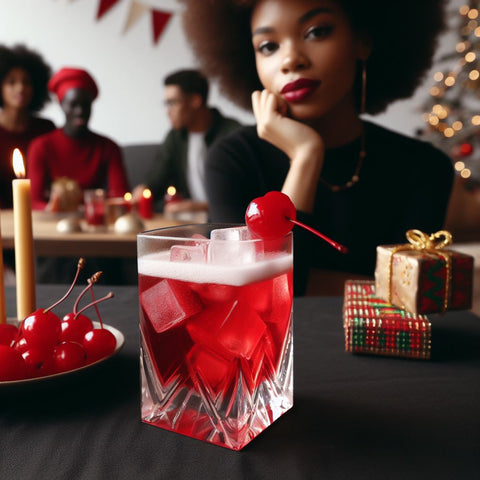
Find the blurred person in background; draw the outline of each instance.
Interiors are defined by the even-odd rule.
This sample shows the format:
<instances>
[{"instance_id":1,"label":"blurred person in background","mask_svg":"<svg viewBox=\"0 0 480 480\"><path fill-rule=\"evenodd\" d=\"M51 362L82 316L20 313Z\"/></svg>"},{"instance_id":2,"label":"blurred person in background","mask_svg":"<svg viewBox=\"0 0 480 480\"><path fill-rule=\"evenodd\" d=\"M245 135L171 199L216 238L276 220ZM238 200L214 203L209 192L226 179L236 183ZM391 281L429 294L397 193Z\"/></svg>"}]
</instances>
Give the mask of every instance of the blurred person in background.
<instances>
[{"instance_id":1,"label":"blurred person in background","mask_svg":"<svg viewBox=\"0 0 480 480\"><path fill-rule=\"evenodd\" d=\"M76 181L82 190L100 188L105 189L109 197L122 197L128 190L128 183L121 150L115 142L104 136L91 131L88 126L93 102L98 95L98 86L90 74L83 68L63 68L53 75L48 84L49 90L56 95L65 116L65 122L63 127L41 136L31 143L27 157L27 174L32 183L32 204L34 209L55 210L55 204L61 199L49 197L53 182L60 178L67 178Z\"/></svg>"},{"instance_id":2,"label":"blurred person in background","mask_svg":"<svg viewBox=\"0 0 480 480\"><path fill-rule=\"evenodd\" d=\"M165 138L145 183L136 187L133 193L134 200L138 199L145 188L149 188L152 192L159 209L163 208L163 199L168 186L174 186L182 200L164 205L164 211L169 213L204 211L208 210L207 197L204 178L205 174L204 165L207 151L216 140L238 128L240 124L234 119L224 117L219 110L208 106L209 83L204 75L196 70L179 70L168 75L164 80L164 101L172 128Z\"/></svg>"},{"instance_id":3,"label":"blurred person in background","mask_svg":"<svg viewBox=\"0 0 480 480\"><path fill-rule=\"evenodd\" d=\"M47 119L37 117L36 113L40 111L49 100L47 85L51 74L50 66L46 63L40 54L22 45L17 45L11 48L0 45L0 83L1 87L0 104L0 208L12 208L12 180L15 176L12 165L12 158L14 149L19 148L25 160L30 142L36 137L55 129L53 122Z\"/></svg>"},{"instance_id":4,"label":"blurred person in background","mask_svg":"<svg viewBox=\"0 0 480 480\"><path fill-rule=\"evenodd\" d=\"M59 197L68 195L68 190L52 189L61 178L76 182L81 191L88 189L105 189L109 197L123 197L128 190L128 183L121 150L115 142L104 136L91 131L88 126L93 102L98 96L98 86L90 74L85 69L68 67L61 69L53 75L48 84L49 90L56 95L65 116L65 122L63 126L34 140L30 145L27 157L27 176L31 179L32 191L32 205L34 209L56 211L58 205L68 203L68 199ZM78 258L37 258L36 278L38 283L69 283L75 270ZM127 263L114 258L95 258L90 257L87 262L89 272L101 270L103 282L110 284L121 284L132 278L131 269L125 274ZM78 204L69 209L78 210ZM51 190L55 195L50 195Z\"/></svg>"}]
</instances>

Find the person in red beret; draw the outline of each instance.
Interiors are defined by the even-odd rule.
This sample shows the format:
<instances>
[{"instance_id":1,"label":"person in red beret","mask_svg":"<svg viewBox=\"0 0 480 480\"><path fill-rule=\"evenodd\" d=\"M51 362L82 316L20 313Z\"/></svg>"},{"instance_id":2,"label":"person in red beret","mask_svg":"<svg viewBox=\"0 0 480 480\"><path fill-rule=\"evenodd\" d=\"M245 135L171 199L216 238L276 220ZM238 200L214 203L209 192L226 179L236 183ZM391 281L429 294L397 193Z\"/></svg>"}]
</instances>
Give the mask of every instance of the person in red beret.
<instances>
[{"instance_id":1,"label":"person in red beret","mask_svg":"<svg viewBox=\"0 0 480 480\"><path fill-rule=\"evenodd\" d=\"M97 83L85 69L63 68L53 75L48 84L49 91L55 94L65 115L65 122L63 127L35 139L30 145L27 157L27 176L31 179L32 189L32 205L34 209L55 210L55 206L62 200L50 198L51 184L57 179L64 177L75 180L82 189L102 188L107 190L109 197L123 196L128 190L128 183L121 150L117 144L108 138L93 132L88 127L92 103L98 95Z\"/></svg>"}]
</instances>

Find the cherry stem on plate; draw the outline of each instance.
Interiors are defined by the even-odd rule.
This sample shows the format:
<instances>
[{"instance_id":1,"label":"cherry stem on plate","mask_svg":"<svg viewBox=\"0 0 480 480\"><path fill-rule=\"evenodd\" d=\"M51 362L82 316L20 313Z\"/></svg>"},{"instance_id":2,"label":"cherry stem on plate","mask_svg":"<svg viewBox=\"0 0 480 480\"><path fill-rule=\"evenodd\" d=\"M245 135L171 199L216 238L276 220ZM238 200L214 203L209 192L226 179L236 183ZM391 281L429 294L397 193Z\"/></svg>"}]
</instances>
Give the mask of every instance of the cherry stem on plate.
<instances>
[{"instance_id":1,"label":"cherry stem on plate","mask_svg":"<svg viewBox=\"0 0 480 480\"><path fill-rule=\"evenodd\" d=\"M103 327L103 323L98 307L96 303L93 304L93 305L100 323L101 327L102 329ZM91 289L90 288L91 293L92 301L95 301L95 295L93 289L93 285ZM89 278L88 282L90 283L91 281Z\"/></svg>"},{"instance_id":2,"label":"cherry stem on plate","mask_svg":"<svg viewBox=\"0 0 480 480\"><path fill-rule=\"evenodd\" d=\"M92 288L93 284L94 284L98 281L101 276L103 272L102 271L98 271L92 275L88 281L88 284L84 289L79 295L73 307L73 312L75 316L77 315L77 311L78 305L81 299L88 290L88 289Z\"/></svg>"},{"instance_id":3,"label":"cherry stem on plate","mask_svg":"<svg viewBox=\"0 0 480 480\"><path fill-rule=\"evenodd\" d=\"M297 220L294 220L288 217L284 217L289 221L309 231L322 239L328 243L333 247L339 251L344 254L348 253L348 248L345 246L335 241L323 234L312 228Z\"/></svg>"},{"instance_id":4,"label":"cherry stem on plate","mask_svg":"<svg viewBox=\"0 0 480 480\"><path fill-rule=\"evenodd\" d=\"M84 311L89 308L99 303L114 297L114 296L113 292L109 292L108 294L92 302L85 306L80 310L76 313L75 318L79 315Z\"/></svg>"},{"instance_id":5,"label":"cherry stem on plate","mask_svg":"<svg viewBox=\"0 0 480 480\"><path fill-rule=\"evenodd\" d=\"M83 268L85 264L85 260L84 258L80 258L78 262L77 267L76 273L73 281L70 287L63 297L52 305L43 311L43 313L46 313L62 302L69 296L73 289L77 281L80 272Z\"/></svg>"}]
</instances>

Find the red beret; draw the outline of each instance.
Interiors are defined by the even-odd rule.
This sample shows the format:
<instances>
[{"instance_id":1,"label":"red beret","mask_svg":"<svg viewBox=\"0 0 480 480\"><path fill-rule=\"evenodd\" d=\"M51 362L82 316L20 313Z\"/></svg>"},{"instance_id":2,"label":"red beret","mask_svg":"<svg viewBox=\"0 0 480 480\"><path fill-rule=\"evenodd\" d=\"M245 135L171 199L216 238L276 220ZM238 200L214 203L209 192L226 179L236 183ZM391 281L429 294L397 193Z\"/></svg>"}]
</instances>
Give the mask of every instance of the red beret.
<instances>
[{"instance_id":1,"label":"red beret","mask_svg":"<svg viewBox=\"0 0 480 480\"><path fill-rule=\"evenodd\" d=\"M90 92L94 100L98 94L98 88L94 80L88 72L82 69L74 68L63 68L52 76L48 84L49 91L57 95L59 102L61 102L66 92L73 88L78 88L86 90Z\"/></svg>"}]
</instances>

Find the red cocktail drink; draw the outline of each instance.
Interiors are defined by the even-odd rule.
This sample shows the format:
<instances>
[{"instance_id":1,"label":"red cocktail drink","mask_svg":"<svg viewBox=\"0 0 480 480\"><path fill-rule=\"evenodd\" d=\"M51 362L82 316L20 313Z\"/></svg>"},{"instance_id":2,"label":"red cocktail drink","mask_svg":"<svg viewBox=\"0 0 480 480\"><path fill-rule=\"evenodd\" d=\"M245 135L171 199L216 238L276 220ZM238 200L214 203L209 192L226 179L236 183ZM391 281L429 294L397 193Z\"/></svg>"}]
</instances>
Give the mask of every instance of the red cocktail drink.
<instances>
[{"instance_id":1,"label":"red cocktail drink","mask_svg":"<svg viewBox=\"0 0 480 480\"><path fill-rule=\"evenodd\" d=\"M106 224L106 210L105 206L106 200L105 195L105 191L101 189L97 189L93 190L85 190L84 195L85 219L88 227L104 227Z\"/></svg>"},{"instance_id":2,"label":"red cocktail drink","mask_svg":"<svg viewBox=\"0 0 480 480\"><path fill-rule=\"evenodd\" d=\"M142 387L142 418L145 422L232 449L239 450L293 405L292 287L292 235L273 241L251 239L246 228L223 229L206 225L164 229L139 236L139 281ZM212 238L205 238L213 228ZM180 237L171 236L174 230Z\"/></svg>"}]
</instances>

